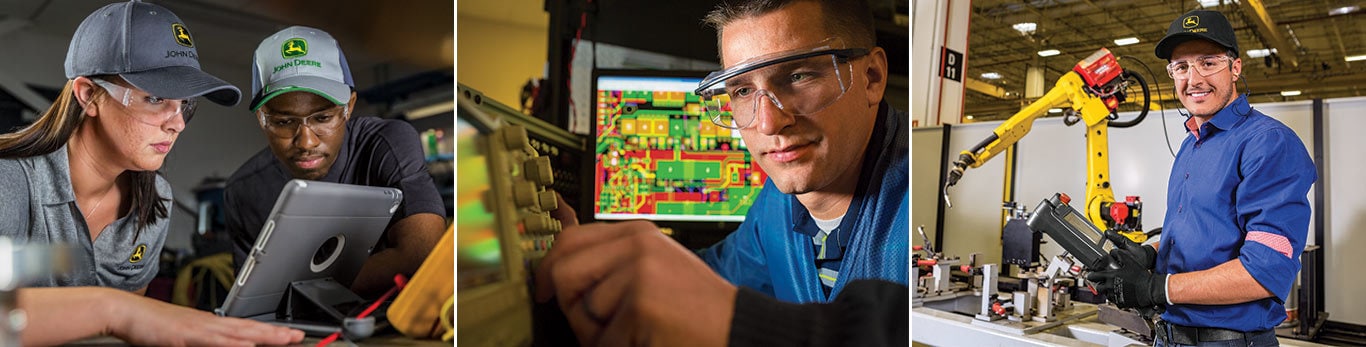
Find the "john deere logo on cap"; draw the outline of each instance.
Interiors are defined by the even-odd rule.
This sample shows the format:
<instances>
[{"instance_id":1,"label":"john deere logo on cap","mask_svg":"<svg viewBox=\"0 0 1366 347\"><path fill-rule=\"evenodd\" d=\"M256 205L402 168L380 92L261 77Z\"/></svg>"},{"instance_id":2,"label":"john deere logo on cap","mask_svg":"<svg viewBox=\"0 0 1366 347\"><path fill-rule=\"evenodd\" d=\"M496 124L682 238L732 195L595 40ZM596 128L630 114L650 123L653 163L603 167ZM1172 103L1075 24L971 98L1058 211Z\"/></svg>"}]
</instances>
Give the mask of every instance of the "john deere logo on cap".
<instances>
[{"instance_id":1,"label":"john deere logo on cap","mask_svg":"<svg viewBox=\"0 0 1366 347\"><path fill-rule=\"evenodd\" d=\"M286 59L300 57L308 54L308 48L307 41L301 38L292 38L282 43L281 50L282 57Z\"/></svg>"},{"instance_id":2,"label":"john deere logo on cap","mask_svg":"<svg viewBox=\"0 0 1366 347\"><path fill-rule=\"evenodd\" d=\"M134 250L128 261L131 263L138 263L143 259L146 248L146 244L139 244Z\"/></svg>"},{"instance_id":3,"label":"john deere logo on cap","mask_svg":"<svg viewBox=\"0 0 1366 347\"><path fill-rule=\"evenodd\" d=\"M181 45L187 47L193 48L194 46L191 36L186 27L178 23L172 24L173 34L176 42Z\"/></svg>"},{"instance_id":4,"label":"john deere logo on cap","mask_svg":"<svg viewBox=\"0 0 1366 347\"><path fill-rule=\"evenodd\" d=\"M1194 28L1199 26L1199 16L1189 16L1183 19L1183 28L1188 29Z\"/></svg>"}]
</instances>

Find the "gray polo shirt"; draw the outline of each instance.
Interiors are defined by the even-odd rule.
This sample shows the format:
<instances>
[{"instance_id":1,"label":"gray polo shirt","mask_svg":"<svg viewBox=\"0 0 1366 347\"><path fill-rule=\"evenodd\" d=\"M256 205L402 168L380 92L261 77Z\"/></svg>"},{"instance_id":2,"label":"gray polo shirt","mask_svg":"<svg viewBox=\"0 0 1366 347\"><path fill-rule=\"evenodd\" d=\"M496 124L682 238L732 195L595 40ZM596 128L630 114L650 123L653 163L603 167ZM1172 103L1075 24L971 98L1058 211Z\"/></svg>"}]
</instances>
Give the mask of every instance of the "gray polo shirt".
<instances>
[{"instance_id":1,"label":"gray polo shirt","mask_svg":"<svg viewBox=\"0 0 1366 347\"><path fill-rule=\"evenodd\" d=\"M131 212L113 222L92 242L88 227L76 204L71 183L67 148L63 147L47 155L15 159L0 159L0 237L7 237L18 243L42 244L59 243L69 245L73 249L70 272L33 281L24 285L39 287L74 286L101 286L131 291L146 287L157 273L159 257L169 225L169 218L161 219L138 233L135 213ZM157 195L170 199L171 188L165 179L158 175L156 182ZM171 210L170 201L166 201L166 209Z\"/></svg>"}]
</instances>

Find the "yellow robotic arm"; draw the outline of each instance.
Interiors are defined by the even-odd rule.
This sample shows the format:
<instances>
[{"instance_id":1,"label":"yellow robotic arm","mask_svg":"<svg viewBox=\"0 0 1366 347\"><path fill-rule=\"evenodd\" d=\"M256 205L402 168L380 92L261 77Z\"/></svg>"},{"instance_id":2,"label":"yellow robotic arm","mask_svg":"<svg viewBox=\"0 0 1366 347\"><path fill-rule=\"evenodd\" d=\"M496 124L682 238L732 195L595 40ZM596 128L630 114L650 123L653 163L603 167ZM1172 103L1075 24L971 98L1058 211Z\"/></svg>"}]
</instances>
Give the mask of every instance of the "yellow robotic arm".
<instances>
[{"instance_id":1,"label":"yellow robotic arm","mask_svg":"<svg viewBox=\"0 0 1366 347\"><path fill-rule=\"evenodd\" d=\"M1086 124L1088 174L1086 196L1086 216L1101 230L1113 229L1137 242L1143 242L1148 237L1141 230L1140 214L1141 204L1137 197L1129 197L1123 202L1116 202L1111 189L1108 156L1108 131L1119 103L1124 102L1128 76L1137 79L1144 93L1144 103L1148 102L1148 88L1140 75L1122 70L1113 56L1107 49L1102 48L1062 76L1052 89L1041 98L1022 109L996 128L991 135L970 149L962 152L949 173L945 189L956 184L968 167L977 168L1027 135L1035 119L1044 114L1051 108L1068 104L1072 113ZM1137 124L1145 117L1148 108L1144 107L1139 116L1128 122L1114 122L1116 127L1129 127Z\"/></svg>"}]
</instances>

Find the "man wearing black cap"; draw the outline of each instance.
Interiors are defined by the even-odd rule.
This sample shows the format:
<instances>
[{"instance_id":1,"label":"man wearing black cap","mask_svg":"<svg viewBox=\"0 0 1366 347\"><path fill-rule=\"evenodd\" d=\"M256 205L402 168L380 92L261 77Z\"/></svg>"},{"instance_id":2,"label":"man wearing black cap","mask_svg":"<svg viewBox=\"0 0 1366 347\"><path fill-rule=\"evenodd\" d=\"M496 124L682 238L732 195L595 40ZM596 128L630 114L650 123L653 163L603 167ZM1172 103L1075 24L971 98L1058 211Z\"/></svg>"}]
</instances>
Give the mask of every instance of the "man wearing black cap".
<instances>
[{"instance_id":1,"label":"man wearing black cap","mask_svg":"<svg viewBox=\"0 0 1366 347\"><path fill-rule=\"evenodd\" d=\"M1278 345L1272 329L1286 318L1283 305L1300 265L1298 259L1306 239L1310 210L1306 194L1317 175L1302 141L1291 129L1251 107L1245 95L1237 95L1236 86L1242 67L1235 35L1226 18L1220 12L1199 10L1186 13L1172 22L1166 36L1156 45L1156 56L1168 60L1167 72L1174 81L1177 97L1190 113L1185 125L1189 133L1176 158L1170 175L1163 237L1150 247L1111 237L1120 246L1110 254L1122 268L1095 272L1086 276L1120 308L1166 307L1156 332L1157 345Z\"/></svg>"},{"instance_id":2,"label":"man wearing black cap","mask_svg":"<svg viewBox=\"0 0 1366 347\"><path fill-rule=\"evenodd\" d=\"M350 287L362 295L381 293L393 285L392 279L397 272L412 276L446 229L445 207L427 170L417 133L411 125L402 121L350 115L356 99L352 77L345 57L336 40L327 33L315 28L294 26L282 30L263 40L255 51L253 66L253 98L249 106L270 146L254 155L229 178L225 190L225 214L228 231L233 240L235 268L241 268L281 190L288 181L295 178L340 183L397 188L403 191L403 201L373 253Z\"/></svg>"}]
</instances>

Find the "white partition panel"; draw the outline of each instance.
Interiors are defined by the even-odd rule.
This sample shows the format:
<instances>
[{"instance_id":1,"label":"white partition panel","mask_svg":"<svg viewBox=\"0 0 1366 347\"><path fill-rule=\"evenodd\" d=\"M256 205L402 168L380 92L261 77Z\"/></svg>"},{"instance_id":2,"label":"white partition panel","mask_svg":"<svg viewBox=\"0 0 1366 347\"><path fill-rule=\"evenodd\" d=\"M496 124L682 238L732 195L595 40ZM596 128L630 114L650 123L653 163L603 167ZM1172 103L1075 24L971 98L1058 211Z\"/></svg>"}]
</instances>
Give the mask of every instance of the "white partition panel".
<instances>
[{"instance_id":1,"label":"white partition panel","mask_svg":"<svg viewBox=\"0 0 1366 347\"><path fill-rule=\"evenodd\" d=\"M944 251L946 255L963 257L965 261L970 253L982 253L979 264L1000 262L1001 254L1000 240L1001 234L1001 221L1000 217L1005 158L1003 153L981 167L967 170L957 185L948 189L953 206L945 210L944 226ZM1000 122L955 125L952 130L948 151L956 158L958 153L978 143L989 135Z\"/></svg>"},{"instance_id":2,"label":"white partition panel","mask_svg":"<svg viewBox=\"0 0 1366 347\"><path fill-rule=\"evenodd\" d=\"M1325 111L1325 133L1327 165L1325 177L1319 180L1327 186L1324 199L1326 204L1325 257L1325 310L1331 313L1330 320L1366 325L1366 297L1360 294L1366 287L1366 276L1361 276L1362 264L1366 264L1366 252L1361 251L1366 247L1366 185L1359 181L1366 169L1366 156L1362 149L1366 144L1360 131L1366 127L1366 98L1326 100Z\"/></svg>"},{"instance_id":3,"label":"white partition panel","mask_svg":"<svg viewBox=\"0 0 1366 347\"><path fill-rule=\"evenodd\" d=\"M944 130L942 126L913 128L911 133L912 147L911 159L912 163L911 172L911 199L912 209L911 224L912 245L921 245L925 242L914 229L919 226L923 225L927 236L933 239L939 227L936 222L940 198L938 193Z\"/></svg>"},{"instance_id":4,"label":"white partition panel","mask_svg":"<svg viewBox=\"0 0 1366 347\"><path fill-rule=\"evenodd\" d=\"M1111 188L1117 201L1131 195L1138 196L1144 202L1142 216L1144 231L1160 227L1165 210L1167 180L1173 159L1164 136L1170 137L1172 151L1177 150L1185 135L1180 129L1184 118L1176 112L1166 112L1167 133L1163 133L1162 113L1153 110L1140 124L1130 128L1110 128L1108 153L1111 176ZM1086 195L1087 158L1094 153L1087 153L1084 124L1079 123L1069 127L1064 125L1061 118L1050 118L1037 121L1031 134L1021 142L1020 168L1018 172L1016 198L1032 210L1044 199L1059 191L1073 197L1072 207L1080 210L1084 210ZM1062 249L1053 242L1040 249L1046 257L1061 253ZM1120 120L1126 121L1136 116L1137 112L1120 114Z\"/></svg>"},{"instance_id":5,"label":"white partition panel","mask_svg":"<svg viewBox=\"0 0 1366 347\"><path fill-rule=\"evenodd\" d=\"M1308 101L1267 104L1254 104L1253 107L1265 114L1282 122L1295 131L1302 141L1310 158L1313 159L1313 149L1315 138L1313 126L1313 101ZM1311 217L1306 245L1313 244L1316 236L1314 220ZM1312 212L1318 208L1315 203L1314 187L1311 187L1308 196ZM1314 184L1323 184L1323 178Z\"/></svg>"}]
</instances>

